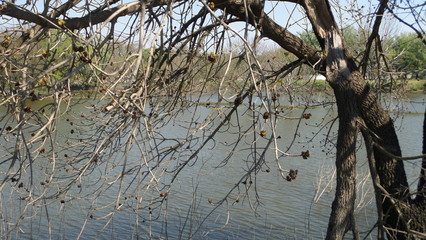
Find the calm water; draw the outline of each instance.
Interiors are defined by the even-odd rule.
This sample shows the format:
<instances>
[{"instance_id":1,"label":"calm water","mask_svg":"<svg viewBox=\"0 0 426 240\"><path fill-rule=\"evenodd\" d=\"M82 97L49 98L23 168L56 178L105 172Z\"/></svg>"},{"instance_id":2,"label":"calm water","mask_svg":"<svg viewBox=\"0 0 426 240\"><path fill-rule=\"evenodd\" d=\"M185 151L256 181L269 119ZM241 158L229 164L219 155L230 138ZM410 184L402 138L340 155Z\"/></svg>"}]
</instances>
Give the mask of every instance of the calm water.
<instances>
[{"instance_id":1,"label":"calm water","mask_svg":"<svg viewBox=\"0 0 426 240\"><path fill-rule=\"evenodd\" d=\"M253 239L320 239L325 236L331 204L334 196L334 170L333 141L336 127L321 129L319 123L332 122L336 113L333 107L328 106L308 110L312 115L309 120L285 120L276 126L277 146L284 151L291 146L287 153L297 155L309 149L311 157L307 159L297 156L280 157L278 162L283 169L298 169L298 176L293 182L286 181L278 170L274 143L270 145L263 161L254 174L246 175L248 169L261 158L262 148L267 146L268 139L259 137L259 130L266 130L267 138L272 130L270 125L262 119L256 124L257 130L249 130L253 122L252 113L245 111L246 107L240 107L231 120L231 125L223 128L187 166L178 176L171 187L167 184L171 177L166 170L188 159L190 153L183 151L159 160L161 167L150 169L159 177L149 190L142 171L130 171L119 181L116 176L123 170L123 155L117 154L105 164L93 169L90 174L79 179L61 199L66 200L61 204L58 199L47 199L31 204L18 198L26 194L24 188L17 188L16 183L7 183L1 194L1 234L12 239L113 239ZM385 104L391 109L403 109L411 113L402 115L394 114L399 137L404 156L421 154L423 114L425 110L425 95L412 95L409 102L398 103L392 102ZM357 218L363 236L375 224L374 203L364 151L360 149L358 156L358 168L359 180ZM188 109L178 115L179 121L171 121L155 131L166 139L187 136L189 122L193 119L199 122L214 110L213 106ZM70 141L76 143L83 131L70 134L71 130L78 131L79 127L69 122L79 122L79 116L89 112L85 105L77 105L58 125L56 144L65 145ZM73 170L64 163L58 162L55 176L59 179L53 187L36 185L34 192L55 193L61 186L69 183ZM32 170L34 183L38 183L50 175L52 163L39 157ZM141 154L134 146L127 157L125 169L148 170L142 166L145 158L154 153ZM410 184L415 187L421 161L411 161L405 165ZM299 117L303 112L303 108L290 111L285 109L283 115L287 118ZM2 138L2 150L12 143L13 137ZM188 150L195 149L202 142L188 142ZM211 133L212 129L206 127L206 131L198 132L197 136ZM6 171L8 164L1 164L0 168L2 176ZM168 190L166 198L158 198L158 193ZM69 149L62 151L57 155L74 153ZM173 141L169 140L161 144L174 145ZM119 210L110 213L120 203ZM213 123L218 124L221 118L216 118ZM216 101L207 97L206 101ZM240 143L234 146L239 137ZM247 135L238 134L247 131ZM162 199L162 204L155 202Z\"/></svg>"}]
</instances>

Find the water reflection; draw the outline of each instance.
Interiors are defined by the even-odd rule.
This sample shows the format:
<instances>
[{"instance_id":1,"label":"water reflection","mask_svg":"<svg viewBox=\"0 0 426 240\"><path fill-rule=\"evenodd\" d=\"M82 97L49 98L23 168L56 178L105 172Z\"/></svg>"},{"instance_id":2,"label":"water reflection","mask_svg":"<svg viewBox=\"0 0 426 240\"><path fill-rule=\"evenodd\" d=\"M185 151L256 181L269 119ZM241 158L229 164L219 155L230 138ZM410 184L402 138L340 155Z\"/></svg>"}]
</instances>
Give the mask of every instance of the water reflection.
<instances>
[{"instance_id":1,"label":"water reflection","mask_svg":"<svg viewBox=\"0 0 426 240\"><path fill-rule=\"evenodd\" d=\"M52 159L34 162L31 182L35 183L31 191L35 195L55 196L62 186L76 180L64 195L60 195L62 202L54 197L30 204L20 199L28 189L30 180L20 179L26 186L18 189L15 184L7 184L1 193L1 213L8 222L2 224L1 234L10 238L29 239L65 239L86 238L115 239L121 238L212 239L317 239L325 236L330 208L334 195L333 189L334 149L333 139L336 133L336 124L330 129L318 123L333 123L336 113L334 108L328 104L324 107L318 104L319 108L309 109L310 119L298 119L306 111L303 107L290 110L286 108L278 109L282 118L286 120L274 127L260 117L263 112L251 112L241 107L232 116L229 124L224 126L215 136L179 174L170 189L165 185L173 176L164 173L173 170L188 159L200 145L202 140L214 130L211 126L217 125L225 118L225 114L211 114L214 106L191 108L178 114L176 120L168 122L161 128L153 130L163 137L162 148L155 151L163 153L177 144L173 139L178 137L186 138L193 128L202 128L194 122L202 124L207 115L212 119L211 124L195 134L201 139L185 143L189 150L167 155L163 160L158 154L158 161L162 161L161 167L148 167L137 146L129 147L129 154L118 152L104 164L100 162L91 169L89 174L75 179L76 169L71 168L67 159L74 154L73 149L66 148L58 153L62 158L55 163L55 186L49 187L52 168ZM58 123L55 144L62 146L77 144L87 135L92 135L80 117L91 114L86 105L79 104L73 107L71 112ZM364 150L360 149L358 156L358 182L366 181L359 189L357 217L360 230L366 232L373 226L376 218L370 185ZM423 121L423 114L396 115L396 125L400 127L398 132L404 155L419 155L421 147L421 137L418 133ZM423 95L411 96L411 102L405 105L408 111L423 113L425 107ZM411 183L415 187L419 169L419 161L413 161L405 165ZM285 181L277 165L287 170L298 169L298 176L293 182ZM156 173L161 177L151 194L144 194L149 191L146 184L149 175ZM2 140L3 149L13 146L13 141ZM324 98L315 95L315 99L298 99L301 100L323 102ZM304 151L310 151L310 157L305 159L298 155ZM276 134L276 141L268 142L274 130ZM226 113L230 109L222 105L217 107ZM276 152L276 147L290 155L283 157L283 152ZM269 150L262 157L262 149L267 146ZM280 104L288 104L288 99L282 98ZM125 176L118 178L124 168L127 172ZM0 171L5 172L7 167L2 163ZM264 138L258 132L262 130L267 131ZM153 201L159 201L158 204L146 205ZM216 101L213 96L205 101ZM156 156L154 151L146 154ZM251 128L254 121L257 128ZM13 228L9 225L16 224L17 228Z\"/></svg>"}]
</instances>

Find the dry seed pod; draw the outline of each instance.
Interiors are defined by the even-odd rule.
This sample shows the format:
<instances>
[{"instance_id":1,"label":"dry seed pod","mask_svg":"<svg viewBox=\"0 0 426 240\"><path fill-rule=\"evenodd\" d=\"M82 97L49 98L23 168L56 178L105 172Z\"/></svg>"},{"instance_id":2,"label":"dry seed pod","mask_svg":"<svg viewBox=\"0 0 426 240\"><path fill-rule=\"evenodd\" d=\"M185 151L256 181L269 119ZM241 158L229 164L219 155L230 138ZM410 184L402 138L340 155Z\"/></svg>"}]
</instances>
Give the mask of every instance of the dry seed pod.
<instances>
[{"instance_id":1,"label":"dry seed pod","mask_svg":"<svg viewBox=\"0 0 426 240\"><path fill-rule=\"evenodd\" d=\"M265 112L263 115L263 119L267 120L268 119L270 118L270 113L269 112Z\"/></svg>"}]
</instances>

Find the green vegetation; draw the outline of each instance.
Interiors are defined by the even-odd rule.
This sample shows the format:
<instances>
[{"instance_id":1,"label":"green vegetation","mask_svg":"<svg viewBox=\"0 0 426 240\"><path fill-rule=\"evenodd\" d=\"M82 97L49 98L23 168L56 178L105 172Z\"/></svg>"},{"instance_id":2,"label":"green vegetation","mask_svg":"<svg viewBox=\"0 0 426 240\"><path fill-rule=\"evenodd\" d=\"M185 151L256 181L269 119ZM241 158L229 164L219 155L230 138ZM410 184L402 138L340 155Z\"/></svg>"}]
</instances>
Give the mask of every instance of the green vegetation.
<instances>
[{"instance_id":1,"label":"green vegetation","mask_svg":"<svg viewBox=\"0 0 426 240\"><path fill-rule=\"evenodd\" d=\"M96 89L106 81L114 81L114 79L107 79L99 72L95 74L90 66L91 61L97 64L106 65L107 72L113 72L118 70L137 47L132 45L125 46L115 42L114 48L108 43L97 49L79 37L69 35L60 30L49 30L50 34L31 45L33 58L14 59L18 62L31 66L32 75L36 75L40 77L27 83L36 93L43 94L51 88L63 88L69 86L71 90ZM426 60L426 50L421 41L415 34L402 34L390 39L384 39L385 55L391 69L384 76L384 80L380 83L389 85L391 79L401 79L401 83L395 80L396 87L404 86L403 91L422 91L424 87L424 81L419 79L426 79L426 72L424 64ZM231 90L236 91L244 86L250 75L250 69L247 61L235 53L229 67L232 71L227 73L229 54L215 55L215 60L209 59L210 54L189 52L188 55L195 55L199 57L192 57L191 68L193 79L186 79L182 82L181 89L187 92L202 88L213 91L217 88L222 78L226 75L225 85ZM308 77L316 74L311 68L303 66L299 68L298 75L289 79L276 79L271 81L279 88L297 88L302 91L319 91L330 90L327 81L309 81ZM281 66L295 60L293 55L282 49L260 52L257 57L262 66L265 73L276 71ZM359 44L364 42L368 32L350 26L342 29L349 49L357 56L361 58L363 46ZM183 57L176 58L180 50L169 51L158 49L153 52L153 57L165 59L156 63L152 67L165 70L166 66L171 64L176 66L186 61ZM320 45L312 31L298 34L304 40L320 50ZM53 71L46 71L50 64L63 61L67 62ZM150 49L143 49L143 63L149 63ZM11 45L16 44L12 40L18 36L4 34L0 36L6 41L10 38ZM7 83L3 81L2 87L8 87L12 89L18 80ZM205 78L211 71L215 73L207 79ZM373 74L367 73L367 78L374 78ZM415 79L419 81L402 81L407 79ZM65 44L54 45L59 41ZM375 69L371 67L370 72L374 73ZM123 87L122 81L117 87Z\"/></svg>"},{"instance_id":2,"label":"green vegetation","mask_svg":"<svg viewBox=\"0 0 426 240\"><path fill-rule=\"evenodd\" d=\"M389 40L390 49L389 58L395 59L392 65L396 72L400 73L406 78L424 79L426 76L426 48L422 42L417 36L416 34L412 33L411 34L403 33L403 34L396 36L392 39Z\"/></svg>"},{"instance_id":3,"label":"green vegetation","mask_svg":"<svg viewBox=\"0 0 426 240\"><path fill-rule=\"evenodd\" d=\"M426 79L426 48L422 42L415 33L401 33L403 34L392 36L394 37L381 39L382 43L382 56L372 55L370 57L372 61L366 73L366 77L370 79L379 78L387 80L395 79L399 79L403 80L408 79L414 79L418 80L422 79ZM351 26L349 26L342 29L348 49L351 51L357 61L361 61L365 53L363 52L365 48L363 44L367 41L368 31L364 29L356 29ZM320 45L315 36L313 31L305 32L299 34L303 40L313 45L315 48L320 49ZM412 88L421 89L423 85L419 83L415 84ZM412 90L411 88L406 90Z\"/></svg>"},{"instance_id":4,"label":"green vegetation","mask_svg":"<svg viewBox=\"0 0 426 240\"><path fill-rule=\"evenodd\" d=\"M426 79L422 79L424 80L409 80L407 81L406 90L411 91L425 91L426 89Z\"/></svg>"}]
</instances>

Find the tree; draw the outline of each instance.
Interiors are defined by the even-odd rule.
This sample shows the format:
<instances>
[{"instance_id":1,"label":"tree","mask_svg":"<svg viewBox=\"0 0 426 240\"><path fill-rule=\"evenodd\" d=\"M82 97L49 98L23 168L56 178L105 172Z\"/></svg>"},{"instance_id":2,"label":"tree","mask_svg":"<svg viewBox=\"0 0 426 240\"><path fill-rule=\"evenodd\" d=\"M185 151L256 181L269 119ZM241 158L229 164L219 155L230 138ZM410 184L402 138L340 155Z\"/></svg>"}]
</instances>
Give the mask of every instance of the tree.
<instances>
[{"instance_id":1,"label":"tree","mask_svg":"<svg viewBox=\"0 0 426 240\"><path fill-rule=\"evenodd\" d=\"M364 47L362 43L365 43L365 39L363 39L363 35L360 34L365 31L361 30L363 29L355 29L352 25L344 27L341 31L346 41L350 51L357 55L353 56L356 57L362 51ZM300 38L305 42L313 46L317 49L321 49L321 48L313 30L311 30L307 32L303 32L300 34Z\"/></svg>"},{"instance_id":2,"label":"tree","mask_svg":"<svg viewBox=\"0 0 426 240\"><path fill-rule=\"evenodd\" d=\"M244 136L251 132L258 132L259 115L266 121L271 121L272 135L265 146L258 148L254 143L255 157L241 181L245 181L261 169L268 148L277 143L273 130L279 116L274 116L275 92L268 87L274 86L280 76L286 76L303 64L324 75L333 90L338 110L338 136L336 148L337 185L327 232L327 239L342 239L349 230L357 240L359 235L354 216L357 136L362 133L368 152L371 173L376 193L378 238L395 239L423 238L426 231L425 202L425 157L416 193L409 192L401 151L392 120L363 76L370 61L371 47L376 43L378 55L382 52L379 31L384 13L388 11L397 16L398 3L382 0L369 16L375 15L361 60L357 62L348 48L329 1L325 0L287 1L295 4L308 19L320 47L320 51L279 24L265 10L265 3L257 0L216 0L208 2L158 0L145 2L136 1L122 4L117 1L106 1L95 5L73 1L40 5L31 1L18 5L4 0L0 9L6 29L2 46L2 103L7 105L13 118L2 117L7 121L3 133L15 134L15 143L6 147L7 156L2 164L9 164L1 188L10 180L17 183L26 178L29 182L28 193L23 197L33 203L62 197L84 177L96 171L98 165L103 164L122 167L104 171L106 175L113 172L118 175L108 182L120 185L112 214L121 208L120 199L121 190L135 186L125 186L125 179L135 172L143 175L137 181L151 200L149 208L162 206L167 197L167 192L181 172L195 162L201 149L213 141L216 133L231 124L233 116L245 101L250 101L255 93L263 99L261 108L253 111L258 116L249 130L240 129L235 146L241 144ZM92 112L81 116L94 131L81 132L80 137L71 140L72 148L60 148L55 139L57 121L63 112L62 105L72 106L67 97L74 94L68 87L76 74L84 69L92 70L83 76L95 82L101 94L99 104L91 107ZM194 103L185 101L196 93L201 96L211 85L219 85L219 95L234 106L228 111L219 111L198 124L194 114L187 132L180 138L171 138L159 129L168 122L181 117L179 107ZM295 60L279 68L264 69L256 57L256 49L262 38L270 39L295 57ZM57 183L58 191L40 191L35 187L32 175L26 175L26 170L47 153L51 162L46 171L47 180L42 185ZM25 100L34 96L50 97L54 100L37 112ZM72 174L64 179L55 177L60 152L62 164L73 167ZM241 51L235 58L226 43L238 37L242 42ZM141 165L133 165L128 161L130 149L138 149L142 159ZM231 89L223 86L227 79L235 79L240 90L231 96L226 92ZM294 171L285 169L278 163L282 176L292 178ZM56 40L64 34L73 41L65 46ZM237 21L245 24L243 34L232 27ZM408 4L414 14L423 4L412 6L408 1L400 4ZM228 69L232 62L240 72L233 72ZM160 185L159 179L164 177L170 180ZM41 59L42 64L33 61L34 57ZM418 19L419 28L425 24ZM258 133L265 138L264 129ZM51 29L58 30L54 37ZM222 117L218 124L215 117ZM426 35L419 30L421 38ZM308 114L299 118L309 118ZM310 156L305 152L302 157Z\"/></svg>"},{"instance_id":3,"label":"tree","mask_svg":"<svg viewBox=\"0 0 426 240\"><path fill-rule=\"evenodd\" d=\"M391 48L395 59L396 59L395 64L396 71L411 74L417 79L422 78L426 75L424 73L425 69L424 64L426 55L425 46L422 42L421 39L417 38L416 34L403 34L394 38Z\"/></svg>"}]
</instances>

